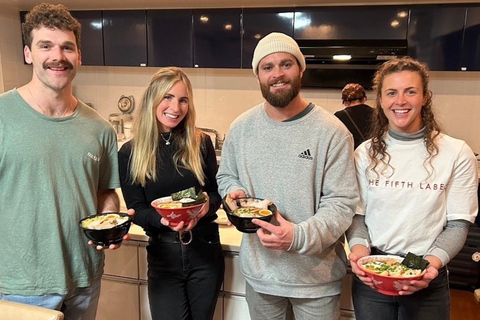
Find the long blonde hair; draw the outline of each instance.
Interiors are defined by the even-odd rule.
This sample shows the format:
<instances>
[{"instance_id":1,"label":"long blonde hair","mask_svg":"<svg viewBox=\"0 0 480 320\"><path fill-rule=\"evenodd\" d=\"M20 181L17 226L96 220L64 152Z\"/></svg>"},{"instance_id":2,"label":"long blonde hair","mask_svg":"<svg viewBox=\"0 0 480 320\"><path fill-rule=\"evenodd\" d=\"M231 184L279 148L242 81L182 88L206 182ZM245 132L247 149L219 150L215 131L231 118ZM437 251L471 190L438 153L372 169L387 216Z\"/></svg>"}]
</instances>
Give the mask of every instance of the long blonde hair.
<instances>
[{"instance_id":1,"label":"long blonde hair","mask_svg":"<svg viewBox=\"0 0 480 320\"><path fill-rule=\"evenodd\" d=\"M384 164L382 172L388 167L391 167L390 162L390 156L386 150L385 135L388 130L388 119L384 113L380 102L382 94L383 84L384 78L388 75L405 71L410 71L419 74L423 86L422 90L425 98L425 103L422 107L421 114L422 122L425 127L424 138L423 138L426 149L429 155L423 164L430 176L434 173L427 168L427 164L433 169L432 160L438 153L438 147L435 138L440 134L441 129L438 123L436 122L432 108L432 92L428 89L429 78L427 65L409 57L405 57L391 60L380 66L373 79L374 84L373 88L376 93L376 107L374 111L371 136L371 144L369 150L369 155L372 161L369 168L378 174L377 168L380 162Z\"/></svg>"},{"instance_id":2,"label":"long blonde hair","mask_svg":"<svg viewBox=\"0 0 480 320\"><path fill-rule=\"evenodd\" d=\"M179 147L173 158L176 170L180 173L179 167L183 167L194 173L201 185L205 185L205 175L203 169L203 159L201 155L201 132L195 129L196 114L193 102L193 92L191 83L187 76L180 68L174 67L162 68L153 75L147 88L144 93L132 127L133 134L132 145L132 152L130 160L130 176L132 183L137 183L145 187L148 180L157 182L157 159L160 148L165 147L160 142L160 133L158 129L158 121L156 117L156 111L158 106L168 92L176 82L181 81L184 83L188 94L188 111L183 119L178 126L172 129L173 138L172 142Z\"/></svg>"}]
</instances>

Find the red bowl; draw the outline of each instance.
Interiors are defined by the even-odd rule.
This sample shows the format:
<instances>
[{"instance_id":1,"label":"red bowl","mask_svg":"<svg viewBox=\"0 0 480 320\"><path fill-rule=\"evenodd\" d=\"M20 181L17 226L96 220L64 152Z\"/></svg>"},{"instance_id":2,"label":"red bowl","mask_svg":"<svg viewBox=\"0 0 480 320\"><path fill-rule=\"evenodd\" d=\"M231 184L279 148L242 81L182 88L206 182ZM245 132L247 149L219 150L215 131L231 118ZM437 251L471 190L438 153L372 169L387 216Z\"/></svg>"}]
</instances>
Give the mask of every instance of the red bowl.
<instances>
[{"instance_id":1,"label":"red bowl","mask_svg":"<svg viewBox=\"0 0 480 320\"><path fill-rule=\"evenodd\" d=\"M394 260L400 263L402 262L404 258L399 256L393 255L371 255L360 258L357 263L360 269L366 273L368 277L372 279L376 290L381 293L386 295L393 296L398 296L400 291L403 286L408 285L411 280L416 280L421 278L425 274L425 270L418 275L412 276L404 276L400 277L394 276L386 276L380 275L364 268L363 265L364 264L371 261L378 260L376 261Z\"/></svg>"},{"instance_id":2,"label":"red bowl","mask_svg":"<svg viewBox=\"0 0 480 320\"><path fill-rule=\"evenodd\" d=\"M164 218L168 220L171 226L176 226L182 221L187 224L198 215L200 211L205 203L202 203L190 206L178 208L161 208L157 205L171 200L171 197L162 197L164 198L159 198L151 202L151 206Z\"/></svg>"}]
</instances>

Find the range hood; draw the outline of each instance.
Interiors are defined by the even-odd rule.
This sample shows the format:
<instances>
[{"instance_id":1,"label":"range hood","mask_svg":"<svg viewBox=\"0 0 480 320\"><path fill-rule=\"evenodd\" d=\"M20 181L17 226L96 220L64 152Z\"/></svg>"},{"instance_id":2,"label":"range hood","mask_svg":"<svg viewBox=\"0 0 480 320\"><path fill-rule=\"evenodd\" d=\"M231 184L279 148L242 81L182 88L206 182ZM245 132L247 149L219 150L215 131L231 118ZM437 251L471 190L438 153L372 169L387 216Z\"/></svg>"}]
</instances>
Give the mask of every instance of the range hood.
<instances>
[{"instance_id":1,"label":"range hood","mask_svg":"<svg viewBox=\"0 0 480 320\"><path fill-rule=\"evenodd\" d=\"M348 83L354 82L359 83L367 89L372 88L372 78L378 66L384 62L390 59L407 55L407 40L389 40L296 40L300 48L306 59L307 67L302 80L302 87L342 88Z\"/></svg>"}]
</instances>

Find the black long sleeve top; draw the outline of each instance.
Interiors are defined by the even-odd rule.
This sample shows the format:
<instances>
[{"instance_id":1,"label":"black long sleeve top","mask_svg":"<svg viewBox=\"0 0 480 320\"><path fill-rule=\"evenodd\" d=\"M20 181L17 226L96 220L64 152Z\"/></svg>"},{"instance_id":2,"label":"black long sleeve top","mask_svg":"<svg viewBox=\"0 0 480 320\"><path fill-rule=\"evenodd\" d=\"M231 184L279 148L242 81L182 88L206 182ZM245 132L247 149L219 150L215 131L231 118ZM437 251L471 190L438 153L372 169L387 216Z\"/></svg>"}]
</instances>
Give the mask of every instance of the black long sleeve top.
<instances>
[{"instance_id":1,"label":"black long sleeve top","mask_svg":"<svg viewBox=\"0 0 480 320\"><path fill-rule=\"evenodd\" d=\"M217 218L216 211L219 207L221 202L221 198L218 192L218 186L215 178L217 171L217 164L215 151L210 137L206 134L202 134L201 143L201 151L204 164L204 170L206 177L206 184L202 187L193 173L185 168L179 167L180 174L175 167L173 161L173 156L177 149L174 141L169 145L162 145L157 154L157 181L147 181L145 188L138 184L132 184L129 173L130 171L130 166L129 162L132 151L132 145L130 141L124 144L119 152L119 168L122 191L127 207L135 209L134 223L142 227L148 236L154 236L163 232L173 232L169 227L164 226L160 223L161 217L151 205L152 201L158 198L168 196L175 192L195 186L197 192L201 190L207 193L210 201L210 207L208 213L199 220L195 228L210 223Z\"/></svg>"},{"instance_id":2,"label":"black long sleeve top","mask_svg":"<svg viewBox=\"0 0 480 320\"><path fill-rule=\"evenodd\" d=\"M370 138L369 135L371 128L374 109L366 104L360 104L352 107L348 107L334 113L334 115L340 119L352 134L354 139L354 147L355 149L364 141ZM361 130L361 134L358 131L347 115L347 112L355 122L359 129ZM364 139L361 135L362 133Z\"/></svg>"}]
</instances>

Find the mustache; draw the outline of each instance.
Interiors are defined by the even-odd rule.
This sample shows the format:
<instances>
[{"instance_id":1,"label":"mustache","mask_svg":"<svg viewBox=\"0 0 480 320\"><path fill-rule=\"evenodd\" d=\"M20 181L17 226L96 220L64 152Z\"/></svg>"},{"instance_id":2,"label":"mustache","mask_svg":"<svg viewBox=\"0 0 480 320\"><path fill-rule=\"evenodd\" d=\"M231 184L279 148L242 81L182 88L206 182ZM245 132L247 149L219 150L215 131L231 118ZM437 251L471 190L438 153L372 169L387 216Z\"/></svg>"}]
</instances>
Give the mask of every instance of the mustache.
<instances>
[{"instance_id":1,"label":"mustache","mask_svg":"<svg viewBox=\"0 0 480 320\"><path fill-rule=\"evenodd\" d=\"M54 68L65 67L71 69L73 69L73 65L68 61L64 60L60 61L54 62L44 62L43 64L43 68L45 69L50 68Z\"/></svg>"}]
</instances>

